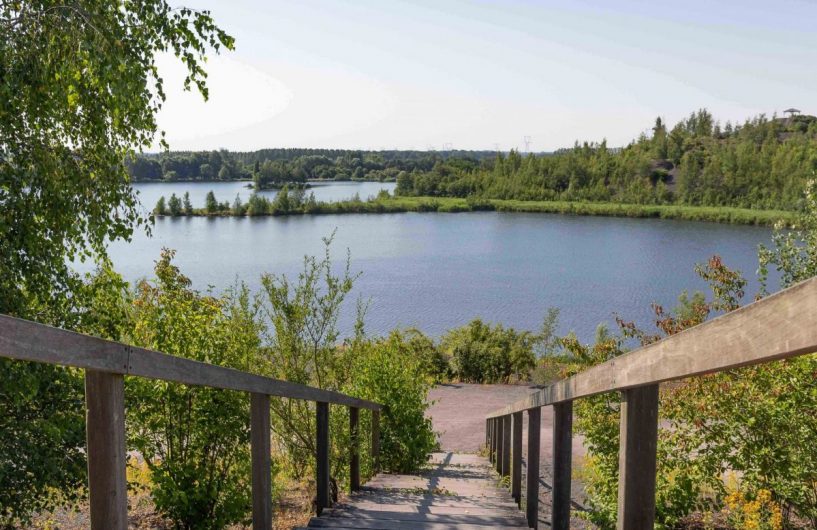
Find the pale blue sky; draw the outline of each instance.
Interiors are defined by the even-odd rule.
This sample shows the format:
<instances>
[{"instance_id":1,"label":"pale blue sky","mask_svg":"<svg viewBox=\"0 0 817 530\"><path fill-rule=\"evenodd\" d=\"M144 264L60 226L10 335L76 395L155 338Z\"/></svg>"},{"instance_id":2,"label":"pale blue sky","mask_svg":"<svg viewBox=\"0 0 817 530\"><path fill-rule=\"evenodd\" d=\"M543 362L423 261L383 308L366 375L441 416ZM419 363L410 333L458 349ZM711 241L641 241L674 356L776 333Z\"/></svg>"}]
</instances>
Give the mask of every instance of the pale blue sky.
<instances>
[{"instance_id":1,"label":"pale blue sky","mask_svg":"<svg viewBox=\"0 0 817 530\"><path fill-rule=\"evenodd\" d=\"M209 61L211 101L204 105L198 97L178 91L180 70L168 60L161 60L168 81L175 84L160 120L174 149L256 149L266 147L329 147L375 149L441 149L445 144L464 149L521 148L524 135L532 136L531 150L542 151L571 145L576 140L608 140L609 145L623 145L648 128L659 114L672 123L699 107L708 107L720 120L740 120L759 113L771 114L793 106L817 115L817 2L809 1L542 1L331 1L191 0L183 5L210 10L221 26L237 38L236 51Z\"/></svg>"}]
</instances>

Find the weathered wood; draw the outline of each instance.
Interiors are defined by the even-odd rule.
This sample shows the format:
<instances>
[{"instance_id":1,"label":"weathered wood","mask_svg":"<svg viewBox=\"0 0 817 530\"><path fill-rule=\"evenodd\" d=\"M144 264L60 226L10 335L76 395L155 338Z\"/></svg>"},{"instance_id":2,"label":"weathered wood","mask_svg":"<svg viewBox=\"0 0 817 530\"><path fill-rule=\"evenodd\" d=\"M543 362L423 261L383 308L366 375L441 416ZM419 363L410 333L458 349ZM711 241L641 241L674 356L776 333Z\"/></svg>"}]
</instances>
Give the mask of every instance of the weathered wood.
<instances>
[{"instance_id":1,"label":"weathered wood","mask_svg":"<svg viewBox=\"0 0 817 530\"><path fill-rule=\"evenodd\" d=\"M371 451L372 465L375 473L380 470L380 410L371 410L372 417L371 432Z\"/></svg>"},{"instance_id":2,"label":"weathered wood","mask_svg":"<svg viewBox=\"0 0 817 530\"><path fill-rule=\"evenodd\" d=\"M329 454L330 450L329 431L329 404L325 402L316 402L316 489L317 487L316 506L317 514L320 515L324 509L330 507L331 503L330 478L330 467Z\"/></svg>"},{"instance_id":3,"label":"weathered wood","mask_svg":"<svg viewBox=\"0 0 817 530\"><path fill-rule=\"evenodd\" d=\"M125 435L124 380L123 375L86 370L85 379L87 455L91 530L127 530L127 487L126 470L127 460Z\"/></svg>"},{"instance_id":4,"label":"weathered wood","mask_svg":"<svg viewBox=\"0 0 817 530\"><path fill-rule=\"evenodd\" d=\"M573 417L572 402L554 404L553 437L553 477L551 529L556 530L569 530L570 526L572 446L572 421Z\"/></svg>"},{"instance_id":5,"label":"weathered wood","mask_svg":"<svg viewBox=\"0 0 817 530\"><path fill-rule=\"evenodd\" d=\"M527 521L530 528L538 529L539 495L539 473L540 449L541 409L536 408L528 410L528 450L527 454L526 511Z\"/></svg>"},{"instance_id":6,"label":"weathered wood","mask_svg":"<svg viewBox=\"0 0 817 530\"><path fill-rule=\"evenodd\" d=\"M211 387L290 398L324 402L367 409L380 409L379 404L335 392L265 377L123 344L76 333L0 314L0 357L4 357L74 367L119 374L145 377L185 384Z\"/></svg>"},{"instance_id":7,"label":"weathered wood","mask_svg":"<svg viewBox=\"0 0 817 530\"><path fill-rule=\"evenodd\" d=\"M503 448L500 475L504 477L509 476L511 471L510 466L512 446L511 445L511 433L512 435L511 415L507 415L501 420L503 425L503 437L502 442Z\"/></svg>"},{"instance_id":8,"label":"weathered wood","mask_svg":"<svg viewBox=\"0 0 817 530\"><path fill-rule=\"evenodd\" d=\"M349 407L350 431L350 490L353 492L360 490L360 460L359 451L360 447L359 438L359 409L354 407Z\"/></svg>"},{"instance_id":9,"label":"weathered wood","mask_svg":"<svg viewBox=\"0 0 817 530\"><path fill-rule=\"evenodd\" d=\"M310 528L350 528L426 530L485 530L489 528L527 528L527 523L508 493L498 486L487 459L471 454L435 453L429 461L429 466L420 476L391 474L381 474L367 484L365 489L348 497L323 513L320 518L313 518L309 524Z\"/></svg>"},{"instance_id":10,"label":"weathered wood","mask_svg":"<svg viewBox=\"0 0 817 530\"><path fill-rule=\"evenodd\" d=\"M492 445L490 450L489 459L492 464L496 464L498 445L498 418L492 418L492 437Z\"/></svg>"},{"instance_id":11,"label":"weathered wood","mask_svg":"<svg viewBox=\"0 0 817 530\"><path fill-rule=\"evenodd\" d=\"M656 461L658 416L658 385L625 390L621 407L620 430L619 482L617 530L653 530L655 511Z\"/></svg>"},{"instance_id":12,"label":"weathered wood","mask_svg":"<svg viewBox=\"0 0 817 530\"><path fill-rule=\"evenodd\" d=\"M521 506L521 479L522 475L523 419L523 412L517 412L512 415L512 450L511 495L516 502Z\"/></svg>"},{"instance_id":13,"label":"weathered wood","mask_svg":"<svg viewBox=\"0 0 817 530\"><path fill-rule=\"evenodd\" d=\"M251 398L251 424L252 496L253 530L271 530L273 521L272 516L271 460L270 433L270 406L269 395L252 393Z\"/></svg>"},{"instance_id":14,"label":"weathered wood","mask_svg":"<svg viewBox=\"0 0 817 530\"><path fill-rule=\"evenodd\" d=\"M495 469L501 476L502 469L503 453L504 449L503 445L504 437L504 422L502 417L496 419L497 427L496 434L497 432L497 448L495 456Z\"/></svg>"},{"instance_id":15,"label":"weathered wood","mask_svg":"<svg viewBox=\"0 0 817 530\"><path fill-rule=\"evenodd\" d=\"M791 357L817 352L817 277L803 282L739 309L596 366L568 379L560 381L513 404L492 413L487 417L499 417L515 412L612 391L622 390Z\"/></svg>"}]
</instances>

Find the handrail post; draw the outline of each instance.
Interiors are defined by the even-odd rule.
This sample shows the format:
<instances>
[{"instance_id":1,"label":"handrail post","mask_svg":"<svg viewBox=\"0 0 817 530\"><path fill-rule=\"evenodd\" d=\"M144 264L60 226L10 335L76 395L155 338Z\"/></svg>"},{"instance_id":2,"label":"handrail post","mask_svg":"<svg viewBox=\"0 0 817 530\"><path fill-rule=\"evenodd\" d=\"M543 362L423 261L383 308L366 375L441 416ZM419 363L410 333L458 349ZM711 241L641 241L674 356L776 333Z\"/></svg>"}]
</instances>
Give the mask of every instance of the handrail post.
<instances>
[{"instance_id":1,"label":"handrail post","mask_svg":"<svg viewBox=\"0 0 817 530\"><path fill-rule=\"evenodd\" d=\"M318 401L316 405L316 483L317 490L316 505L316 513L320 516L324 508L329 508L331 500L330 487L329 437L329 403Z\"/></svg>"},{"instance_id":2,"label":"handrail post","mask_svg":"<svg viewBox=\"0 0 817 530\"><path fill-rule=\"evenodd\" d=\"M498 474L502 475L502 441L505 436L504 436L501 429L505 426L505 422L502 421L502 416L499 416L496 420L496 454L494 457L494 468Z\"/></svg>"},{"instance_id":3,"label":"handrail post","mask_svg":"<svg viewBox=\"0 0 817 530\"><path fill-rule=\"evenodd\" d=\"M541 422L541 408L537 407L528 410L528 440L527 465L527 475L526 508L527 521L530 528L538 528L539 483L540 436Z\"/></svg>"},{"instance_id":4,"label":"handrail post","mask_svg":"<svg viewBox=\"0 0 817 530\"><path fill-rule=\"evenodd\" d=\"M659 392L658 385L650 385L626 390L622 392L623 400L621 406L618 503L617 530L653 530L655 509L656 464Z\"/></svg>"},{"instance_id":5,"label":"handrail post","mask_svg":"<svg viewBox=\"0 0 817 530\"><path fill-rule=\"evenodd\" d=\"M126 530L128 525L127 518L126 440L125 436L124 377L118 374L86 370L85 375L87 461L89 489L91 530Z\"/></svg>"},{"instance_id":6,"label":"handrail post","mask_svg":"<svg viewBox=\"0 0 817 530\"><path fill-rule=\"evenodd\" d=\"M510 474L511 440L511 433L512 429L511 422L511 415L507 415L502 418L503 428L503 432L502 445L503 447L500 473L502 477L509 476Z\"/></svg>"},{"instance_id":7,"label":"handrail post","mask_svg":"<svg viewBox=\"0 0 817 530\"><path fill-rule=\"evenodd\" d=\"M496 463L498 444L498 420L495 416L491 421L491 440L490 457L490 461L493 465Z\"/></svg>"},{"instance_id":8,"label":"handrail post","mask_svg":"<svg viewBox=\"0 0 817 530\"><path fill-rule=\"evenodd\" d=\"M271 471L270 440L270 403L269 396L265 394L251 393L251 432L252 488L252 508L253 530L271 530L272 526Z\"/></svg>"},{"instance_id":9,"label":"handrail post","mask_svg":"<svg viewBox=\"0 0 817 530\"><path fill-rule=\"evenodd\" d=\"M355 492L360 489L360 469L359 446L359 409L356 407L349 407L350 431L350 491Z\"/></svg>"},{"instance_id":10,"label":"handrail post","mask_svg":"<svg viewBox=\"0 0 817 530\"><path fill-rule=\"evenodd\" d=\"M572 429L573 411L572 400L554 404L553 410L554 414L553 433L553 484L551 530L569 530L570 526L571 492L572 440Z\"/></svg>"},{"instance_id":11,"label":"handrail post","mask_svg":"<svg viewBox=\"0 0 817 530\"><path fill-rule=\"evenodd\" d=\"M511 482L511 493L514 500L521 506L521 484L522 444L523 422L523 416L522 412L517 412L512 414L512 422L513 426L512 433L512 459Z\"/></svg>"},{"instance_id":12,"label":"handrail post","mask_svg":"<svg viewBox=\"0 0 817 530\"><path fill-rule=\"evenodd\" d=\"M376 473L380 471L380 410L372 410L371 441L371 455L373 468L373 472Z\"/></svg>"}]
</instances>

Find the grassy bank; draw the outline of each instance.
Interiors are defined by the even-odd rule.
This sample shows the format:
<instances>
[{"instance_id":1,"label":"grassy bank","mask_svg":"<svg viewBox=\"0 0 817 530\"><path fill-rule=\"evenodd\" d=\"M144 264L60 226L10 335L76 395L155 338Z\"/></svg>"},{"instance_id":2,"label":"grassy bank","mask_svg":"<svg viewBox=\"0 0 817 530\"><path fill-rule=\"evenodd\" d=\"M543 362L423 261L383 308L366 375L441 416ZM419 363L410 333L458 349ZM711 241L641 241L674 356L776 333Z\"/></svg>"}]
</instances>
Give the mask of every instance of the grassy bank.
<instances>
[{"instance_id":1,"label":"grassy bank","mask_svg":"<svg viewBox=\"0 0 817 530\"><path fill-rule=\"evenodd\" d=\"M242 208L213 213L209 213L202 209L194 209L191 214L180 213L180 215L207 216L237 216L292 215L365 213L435 212L450 213L477 211L490 211L626 217L639 218L657 218L717 222L721 223L770 226L780 221L792 223L797 215L793 212L774 210L759 210L724 207L710 207L675 205L648 205L586 202L497 200L475 200L460 198L436 197L391 197L361 201L357 200L304 204L296 208L282 210L271 207L264 209L253 208L246 205Z\"/></svg>"}]
</instances>

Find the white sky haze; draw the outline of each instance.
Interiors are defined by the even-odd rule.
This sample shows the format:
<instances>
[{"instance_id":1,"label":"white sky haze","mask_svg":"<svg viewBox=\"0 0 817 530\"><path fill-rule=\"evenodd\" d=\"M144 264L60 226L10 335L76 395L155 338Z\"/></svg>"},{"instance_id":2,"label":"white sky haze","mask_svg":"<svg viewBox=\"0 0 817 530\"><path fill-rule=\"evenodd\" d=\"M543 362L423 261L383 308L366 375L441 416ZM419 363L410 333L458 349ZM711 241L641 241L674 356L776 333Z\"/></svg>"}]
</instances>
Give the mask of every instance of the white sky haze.
<instances>
[{"instance_id":1,"label":"white sky haze","mask_svg":"<svg viewBox=\"0 0 817 530\"><path fill-rule=\"evenodd\" d=\"M671 123L704 106L723 122L739 120L761 113L771 114L792 106L817 115L817 1L687 1L683 2L618 0L596 1L333 1L191 0L183 5L210 10L220 26L236 38L236 51L212 57L208 63L210 100L205 104L198 94L181 92L181 68L172 57L161 57L160 67L166 79L168 100L158 120L173 149L212 149L251 150L268 147L320 147L374 149L441 149L445 143L460 149L520 148L523 136L532 136L531 151L547 151L572 145L575 140L607 141L610 146L624 145L650 127L659 114Z\"/></svg>"}]
</instances>

